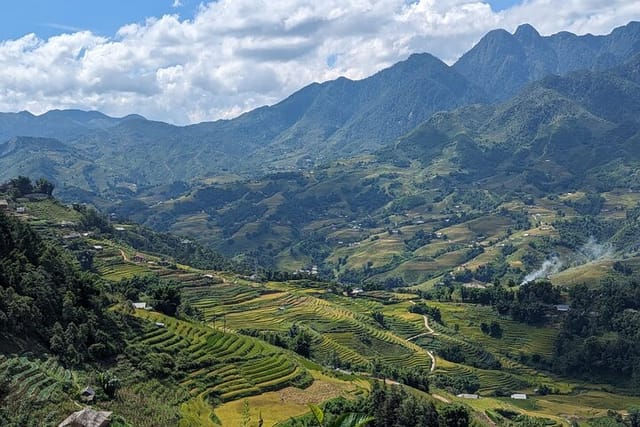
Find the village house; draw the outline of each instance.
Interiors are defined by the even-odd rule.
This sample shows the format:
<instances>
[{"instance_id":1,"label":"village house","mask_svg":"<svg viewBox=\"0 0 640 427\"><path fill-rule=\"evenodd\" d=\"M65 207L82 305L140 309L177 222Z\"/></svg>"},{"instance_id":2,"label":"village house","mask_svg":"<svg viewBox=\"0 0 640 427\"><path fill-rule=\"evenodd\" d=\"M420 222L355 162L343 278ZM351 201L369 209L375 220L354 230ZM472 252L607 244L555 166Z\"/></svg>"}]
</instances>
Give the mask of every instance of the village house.
<instances>
[{"instance_id":1,"label":"village house","mask_svg":"<svg viewBox=\"0 0 640 427\"><path fill-rule=\"evenodd\" d=\"M132 259L135 262L143 262L146 260L145 256L139 253L138 253L134 255Z\"/></svg>"},{"instance_id":2,"label":"village house","mask_svg":"<svg viewBox=\"0 0 640 427\"><path fill-rule=\"evenodd\" d=\"M82 410L75 412L59 424L58 427L105 427L109 426L111 422L110 418L113 412L109 411L96 411L90 408L86 408Z\"/></svg>"},{"instance_id":3,"label":"village house","mask_svg":"<svg viewBox=\"0 0 640 427\"><path fill-rule=\"evenodd\" d=\"M6 199L0 199L0 210L8 210L9 208L9 207L8 203Z\"/></svg>"},{"instance_id":4,"label":"village house","mask_svg":"<svg viewBox=\"0 0 640 427\"><path fill-rule=\"evenodd\" d=\"M511 399L520 400L525 400L527 399L527 395L525 394L518 393L510 395Z\"/></svg>"},{"instance_id":5,"label":"village house","mask_svg":"<svg viewBox=\"0 0 640 427\"><path fill-rule=\"evenodd\" d=\"M88 386L81 392L80 397L80 399L84 402L89 403L93 402L95 398L95 391L92 387Z\"/></svg>"},{"instance_id":6,"label":"village house","mask_svg":"<svg viewBox=\"0 0 640 427\"><path fill-rule=\"evenodd\" d=\"M461 393L462 394L458 394L457 397L467 399L479 399L479 395L475 394Z\"/></svg>"}]
</instances>

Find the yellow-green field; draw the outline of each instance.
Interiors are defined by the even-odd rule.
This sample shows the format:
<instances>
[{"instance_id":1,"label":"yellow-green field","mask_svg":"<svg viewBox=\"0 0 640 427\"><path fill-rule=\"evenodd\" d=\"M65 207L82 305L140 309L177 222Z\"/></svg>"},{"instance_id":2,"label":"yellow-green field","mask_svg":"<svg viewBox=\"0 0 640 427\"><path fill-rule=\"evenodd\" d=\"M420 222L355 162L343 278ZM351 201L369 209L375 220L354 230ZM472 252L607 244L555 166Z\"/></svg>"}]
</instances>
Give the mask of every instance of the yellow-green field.
<instances>
[{"instance_id":1,"label":"yellow-green field","mask_svg":"<svg viewBox=\"0 0 640 427\"><path fill-rule=\"evenodd\" d=\"M369 383L363 379L348 381L340 380L323 374L317 371L311 371L314 381L312 385L305 389L289 387L280 390L246 398L223 404L215 409L215 413L222 426L235 426L240 425L243 419L243 412L247 404L251 420L256 424L258 419L262 417L265 426L272 426L285 420L305 414L309 411L308 404L317 404L338 397L353 398L366 392L370 387Z\"/></svg>"}]
</instances>

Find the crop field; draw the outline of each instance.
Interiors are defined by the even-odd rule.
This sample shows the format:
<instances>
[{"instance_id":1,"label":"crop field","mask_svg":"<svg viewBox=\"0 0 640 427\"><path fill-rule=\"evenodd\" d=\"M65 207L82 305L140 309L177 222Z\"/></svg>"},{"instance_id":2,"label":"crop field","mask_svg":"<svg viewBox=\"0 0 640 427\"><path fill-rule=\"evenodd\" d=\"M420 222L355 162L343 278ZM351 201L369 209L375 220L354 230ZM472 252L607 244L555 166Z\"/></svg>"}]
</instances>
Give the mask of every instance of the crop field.
<instances>
[{"instance_id":1,"label":"crop field","mask_svg":"<svg viewBox=\"0 0 640 427\"><path fill-rule=\"evenodd\" d=\"M26 357L6 357L0 355L0 375L6 375L10 380L9 386L10 386L14 395L19 398L37 402L59 401L63 397L62 388L73 383L71 372L61 367L53 357L44 361L32 360Z\"/></svg>"},{"instance_id":2,"label":"crop field","mask_svg":"<svg viewBox=\"0 0 640 427\"><path fill-rule=\"evenodd\" d=\"M302 375L305 370L292 356L283 350L265 343L259 340L227 331L223 331L174 319L157 313L137 310L135 315L146 321L144 325L144 334L139 337L137 342L150 347L156 352L174 354L181 353L189 356L195 366L180 383L193 397L216 397L223 401L235 400L239 398L285 387ZM158 322L165 326L157 326Z\"/></svg>"},{"instance_id":3,"label":"crop field","mask_svg":"<svg viewBox=\"0 0 640 427\"><path fill-rule=\"evenodd\" d=\"M5 355L0 355L0 378L4 381L3 407L8 410L22 405L26 402L34 402L34 412L40 413L41 421L46 424L57 424L73 406L72 402L67 399L68 390L75 390L77 386L71 372L59 365L55 358L49 358L45 360L25 356Z\"/></svg>"},{"instance_id":4,"label":"crop field","mask_svg":"<svg viewBox=\"0 0 640 427\"><path fill-rule=\"evenodd\" d=\"M222 404L215 412L222 426L232 426L241 425L245 404L249 411L249 418L255 425L261 416L265 426L272 426L278 423L304 414L309 411L308 404L317 404L336 397L352 398L366 392L370 386L366 380L340 380L313 370L314 383L306 389L301 389L293 387L288 387L277 391L269 392Z\"/></svg>"},{"instance_id":5,"label":"crop field","mask_svg":"<svg viewBox=\"0 0 640 427\"><path fill-rule=\"evenodd\" d=\"M80 215L77 211L70 209L58 202L53 200L42 200L38 201L28 202L24 204L28 215L32 220L46 221L50 225L58 226L60 222L66 221L76 223L80 220Z\"/></svg>"},{"instance_id":6,"label":"crop field","mask_svg":"<svg viewBox=\"0 0 640 427\"><path fill-rule=\"evenodd\" d=\"M392 328L384 329L371 318L371 311L382 304L361 299L356 304L353 299L320 292L301 292L291 287L285 291L281 284L254 285L226 284L202 288L184 289L184 296L195 306L203 311L208 322L220 327L223 321L232 330L288 331L292 325L298 324L308 328L314 338L316 352L319 358L325 358L333 354L342 362L354 366L366 365L377 359L399 366L430 368L431 360L426 350L405 339L420 332L420 327L400 316L387 316L388 321Z\"/></svg>"},{"instance_id":7,"label":"crop field","mask_svg":"<svg viewBox=\"0 0 640 427\"><path fill-rule=\"evenodd\" d=\"M596 283L609 274L612 270L613 260L601 260L592 262L574 267L568 268L560 272L550 276L550 280L556 285L571 286L583 283Z\"/></svg>"},{"instance_id":8,"label":"crop field","mask_svg":"<svg viewBox=\"0 0 640 427\"><path fill-rule=\"evenodd\" d=\"M224 321L229 330L287 331L294 324L306 327L313 337L312 357L323 363L330 363L328 355L338 359L343 366L367 367L374 359L395 366L431 369L430 351L436 359L435 373L444 373L458 377L475 376L480 382L479 394L490 397L497 390L532 393L534 388L546 384L557 388L564 405L583 405L582 401L571 398L570 392L581 385L537 370L521 362L519 357L537 355L543 359L550 358L557 331L553 326L533 327L498 316L490 308L469 304L427 302L442 312L443 325L432 320L428 323L435 333L427 333L422 316L408 312L411 295L380 292L365 293L364 297L352 298L334 294L318 289L298 289L295 284L277 283L256 284L238 283L227 283L211 286L184 288L184 296L203 310L210 325L215 321L216 329L221 328ZM502 366L498 369L479 368L469 364L449 362L437 354L444 345L458 345L473 363L485 364L498 363ZM493 338L480 331L480 323L497 321L503 331L501 338ZM374 310L384 313L385 328L380 327L370 315ZM538 406L551 405L552 398L540 397ZM238 400L231 411L238 411ZM589 412L589 408L583 407L580 411Z\"/></svg>"}]
</instances>

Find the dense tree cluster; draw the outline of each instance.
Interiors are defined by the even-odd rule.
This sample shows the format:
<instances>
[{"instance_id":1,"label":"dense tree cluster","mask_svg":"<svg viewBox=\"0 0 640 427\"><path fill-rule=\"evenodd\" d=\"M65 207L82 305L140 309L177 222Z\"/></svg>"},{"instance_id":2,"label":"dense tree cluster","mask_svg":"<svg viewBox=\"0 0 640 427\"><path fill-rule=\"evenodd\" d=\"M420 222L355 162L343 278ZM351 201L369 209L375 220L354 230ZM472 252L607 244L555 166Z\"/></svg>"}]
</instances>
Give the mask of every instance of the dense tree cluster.
<instances>
[{"instance_id":1,"label":"dense tree cluster","mask_svg":"<svg viewBox=\"0 0 640 427\"><path fill-rule=\"evenodd\" d=\"M496 285L486 288L461 288L462 301L493 306L500 314L509 314L514 320L531 324L539 324L544 322L548 313L554 309L554 305L562 301L559 289L555 287L548 281L538 281L521 284L515 292L500 285Z\"/></svg>"},{"instance_id":2,"label":"dense tree cluster","mask_svg":"<svg viewBox=\"0 0 640 427\"><path fill-rule=\"evenodd\" d=\"M10 194L13 199L19 198L32 193L40 193L48 195L46 196L51 196L55 187L53 183L44 178L39 178L33 183L30 178L25 176L19 176L12 179L6 183L0 186L3 192Z\"/></svg>"},{"instance_id":3,"label":"dense tree cluster","mask_svg":"<svg viewBox=\"0 0 640 427\"><path fill-rule=\"evenodd\" d=\"M122 347L116 315L106 310L108 302L100 284L94 276L79 271L70 254L51 242L43 240L27 225L0 213L0 329L9 333L37 340L47 347L65 363L69 365L79 364L90 359L100 359L116 353Z\"/></svg>"},{"instance_id":4,"label":"dense tree cluster","mask_svg":"<svg viewBox=\"0 0 640 427\"><path fill-rule=\"evenodd\" d=\"M439 323L442 323L441 313L438 307L430 306L422 302L418 302L420 303L413 304L409 306L408 311L414 313L425 315Z\"/></svg>"},{"instance_id":5,"label":"dense tree cluster","mask_svg":"<svg viewBox=\"0 0 640 427\"><path fill-rule=\"evenodd\" d=\"M468 409L460 404L447 404L437 408L433 403L408 392L405 388L397 386L387 386L376 380L373 384L371 393L366 397L353 401L341 398L327 402L323 411L326 425L331 425L332 421L338 419L341 414L354 413L373 417L373 421L365 425L372 427L415 427L434 426L447 427L468 426L471 422L471 417ZM312 416L306 416L301 418L290 420L282 425L288 427L318 427L317 419Z\"/></svg>"},{"instance_id":6,"label":"dense tree cluster","mask_svg":"<svg viewBox=\"0 0 640 427\"><path fill-rule=\"evenodd\" d=\"M553 369L567 375L580 376L585 378L616 379L635 387L640 387L640 286L634 282L615 282L608 280L593 289L581 284L570 290L571 308L563 322L561 331L556 340L553 359Z\"/></svg>"}]
</instances>

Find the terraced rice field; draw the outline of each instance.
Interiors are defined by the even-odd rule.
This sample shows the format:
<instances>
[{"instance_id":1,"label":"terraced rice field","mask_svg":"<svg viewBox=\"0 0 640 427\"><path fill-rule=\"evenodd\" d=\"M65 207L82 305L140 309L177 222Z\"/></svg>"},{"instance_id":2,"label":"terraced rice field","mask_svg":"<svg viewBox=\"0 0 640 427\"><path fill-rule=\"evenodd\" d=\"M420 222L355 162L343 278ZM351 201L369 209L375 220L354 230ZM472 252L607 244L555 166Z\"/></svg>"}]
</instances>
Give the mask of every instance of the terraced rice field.
<instances>
[{"instance_id":1,"label":"terraced rice field","mask_svg":"<svg viewBox=\"0 0 640 427\"><path fill-rule=\"evenodd\" d=\"M184 288L183 296L204 312L207 320L221 327L224 322L231 330L286 331L294 324L305 326L313 337L313 356L326 364L337 358L343 365L364 368L376 359L395 366L430 369L432 362L428 352L436 353L441 346L451 344L459 346L465 354L480 364L498 361L502 368L494 370L482 369L448 361L436 356L436 372L465 376L476 375L480 381L480 393L487 395L499 389L512 391L529 390L538 384L555 382L551 378L518 361L519 353L538 354L542 357L550 357L556 331L550 327L536 328L496 316L490 308L466 304L430 303L441 309L445 325L433 321L429 324L436 334L427 334L422 316L408 312L410 296L381 292L369 298L351 298L327 292L321 289L304 289L282 283L260 284L239 282ZM480 332L480 322L497 321L502 325L503 336L498 340ZM384 313L385 329L375 322L370 314L376 310Z\"/></svg>"},{"instance_id":2,"label":"terraced rice field","mask_svg":"<svg viewBox=\"0 0 640 427\"><path fill-rule=\"evenodd\" d=\"M245 396L257 394L286 387L303 374L305 370L296 361L295 356L283 350L253 338L229 332L225 332L164 316L158 313L137 310L135 315L147 321L145 332L137 341L148 346L157 352L175 354L179 352L190 357L194 367L182 381L181 385L187 389L192 396L205 398L212 395L224 401L229 401ZM163 323L165 326L156 326L156 322Z\"/></svg>"},{"instance_id":3,"label":"terraced rice field","mask_svg":"<svg viewBox=\"0 0 640 427\"><path fill-rule=\"evenodd\" d=\"M226 321L226 326L234 330L287 331L294 324L304 325L312 335L315 358L329 363L329 357L337 357L342 364L365 367L377 359L396 366L430 368L431 360L426 350L405 339L421 332L423 327L417 322L398 316L388 316L388 330L381 327L371 317L371 312L384 306L376 301L343 297L317 290L306 290L274 284L261 285L255 284L226 283L207 287L183 289L183 296L203 311L207 320L219 326Z\"/></svg>"},{"instance_id":4,"label":"terraced rice field","mask_svg":"<svg viewBox=\"0 0 640 427\"><path fill-rule=\"evenodd\" d=\"M57 401L64 398L63 387L71 385L73 380L71 372L61 367L54 358L50 358L45 361L33 360L23 356L17 357L9 357L0 355L0 376L6 376L9 380L9 388L14 398L36 402L48 402Z\"/></svg>"}]
</instances>

